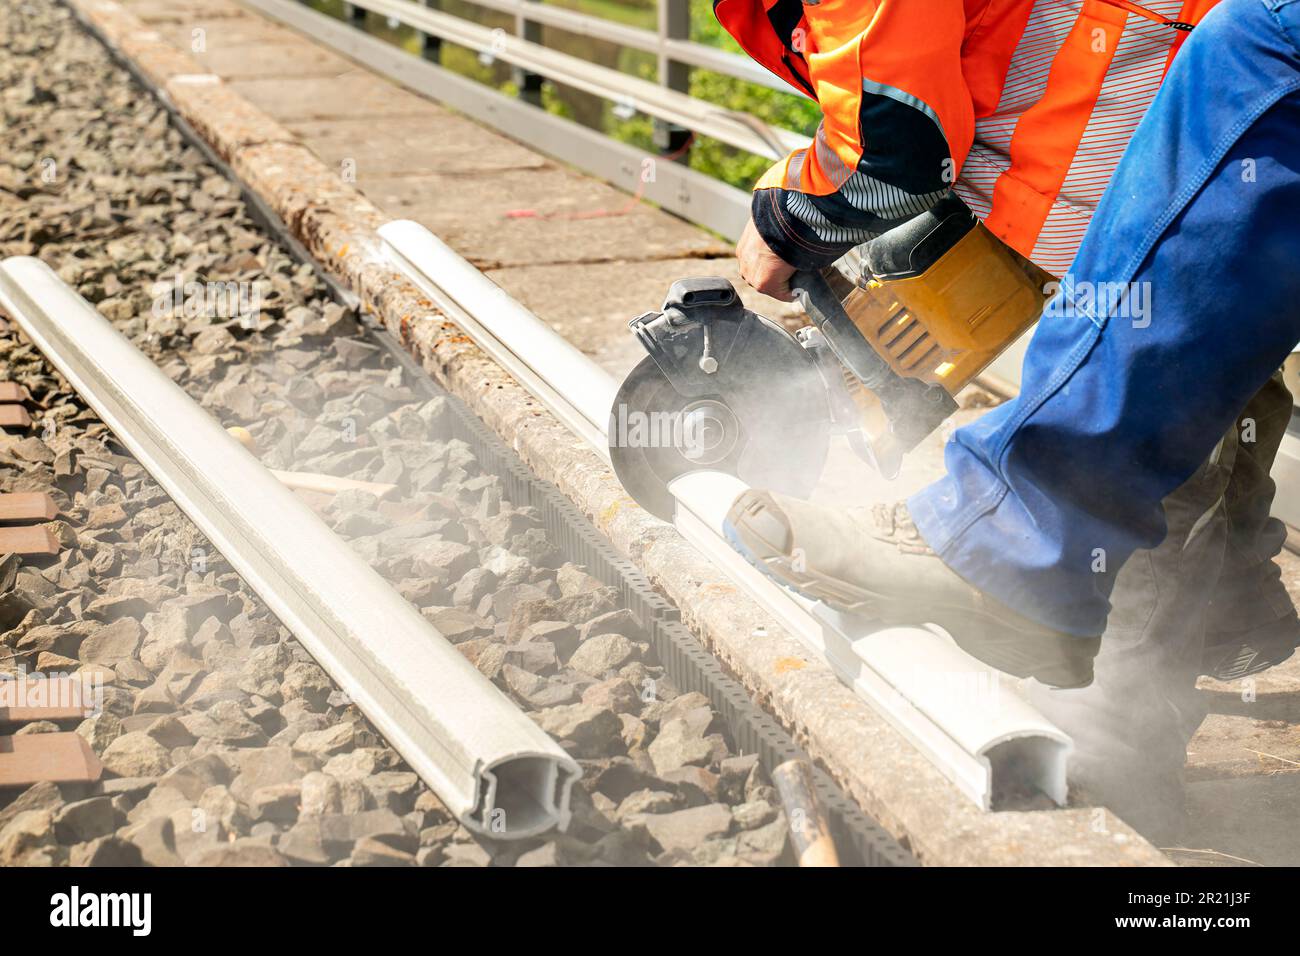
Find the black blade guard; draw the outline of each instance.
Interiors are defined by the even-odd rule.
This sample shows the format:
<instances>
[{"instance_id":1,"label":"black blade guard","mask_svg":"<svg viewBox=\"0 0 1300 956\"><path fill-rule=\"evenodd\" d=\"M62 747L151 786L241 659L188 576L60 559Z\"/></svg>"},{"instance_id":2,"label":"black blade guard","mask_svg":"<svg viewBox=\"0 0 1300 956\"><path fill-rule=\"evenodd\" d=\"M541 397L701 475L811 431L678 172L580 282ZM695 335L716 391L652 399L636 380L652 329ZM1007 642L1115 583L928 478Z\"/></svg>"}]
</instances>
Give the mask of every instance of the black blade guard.
<instances>
[{"instance_id":1,"label":"black blade guard","mask_svg":"<svg viewBox=\"0 0 1300 956\"><path fill-rule=\"evenodd\" d=\"M748 312L745 321L710 375L700 370L694 350L676 358L663 349L644 358L624 380L611 410L608 439L612 464L623 486L642 507L666 521L673 521L675 503L667 485L679 476L698 471L729 472L750 486L802 497L810 495L823 471L829 444L830 416L825 383L814 359L781 326Z\"/></svg>"}]
</instances>

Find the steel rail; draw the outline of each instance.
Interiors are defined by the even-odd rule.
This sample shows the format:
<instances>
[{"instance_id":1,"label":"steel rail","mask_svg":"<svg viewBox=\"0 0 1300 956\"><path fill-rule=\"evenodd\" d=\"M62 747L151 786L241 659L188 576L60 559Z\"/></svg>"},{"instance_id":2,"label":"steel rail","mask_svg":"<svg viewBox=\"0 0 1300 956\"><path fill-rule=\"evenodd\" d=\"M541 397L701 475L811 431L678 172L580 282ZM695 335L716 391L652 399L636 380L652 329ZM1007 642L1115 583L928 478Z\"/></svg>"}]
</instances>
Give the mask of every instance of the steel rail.
<instances>
[{"instance_id":1,"label":"steel rail","mask_svg":"<svg viewBox=\"0 0 1300 956\"><path fill-rule=\"evenodd\" d=\"M355 0L352 6L362 8L568 86L631 107L647 115L679 125L751 153L778 160L790 151L810 145L809 137L767 124L747 114L736 114L724 108L613 69L601 66L460 18L398 0Z\"/></svg>"},{"instance_id":2,"label":"steel rail","mask_svg":"<svg viewBox=\"0 0 1300 956\"><path fill-rule=\"evenodd\" d=\"M965 654L939 630L926 628L874 628L842 618L826 607L797 598L750 567L719 537L721 518L743 485L718 473L703 473L677 480L670 489L677 500L675 524L679 531L902 733L964 794L981 808L990 809L994 792L1003 792L1005 775L1013 774L1061 804L1066 800L1066 761L1072 745L1068 737L1022 700L998 673ZM379 234L397 267L425 293L454 304L467 322L461 329L531 392L529 383L545 382L545 395L533 393L564 421L584 423L579 433L602 458L608 454L605 430L617 385L610 375L537 319L519 320L524 308L503 293L487 291L492 282L417 222L395 220L380 227Z\"/></svg>"},{"instance_id":3,"label":"steel rail","mask_svg":"<svg viewBox=\"0 0 1300 956\"><path fill-rule=\"evenodd\" d=\"M820 602L812 602L780 587L749 565L724 539L721 526L729 507L747 486L730 475L702 471L676 480L670 489L677 500L676 528L805 645L823 658L840 678L874 706L964 793L987 811L995 792L1003 792L1002 773L1012 773L1063 806L1067 798L1067 759L1073 743L1006 684L1005 676L961 651L939 627L878 627L845 617Z\"/></svg>"},{"instance_id":4,"label":"steel rail","mask_svg":"<svg viewBox=\"0 0 1300 956\"><path fill-rule=\"evenodd\" d=\"M104 318L36 258L13 257L0 262L0 305L209 539L452 812L470 829L501 840L528 837L568 823L570 786L581 775L578 765L498 690L310 510Z\"/></svg>"}]
</instances>

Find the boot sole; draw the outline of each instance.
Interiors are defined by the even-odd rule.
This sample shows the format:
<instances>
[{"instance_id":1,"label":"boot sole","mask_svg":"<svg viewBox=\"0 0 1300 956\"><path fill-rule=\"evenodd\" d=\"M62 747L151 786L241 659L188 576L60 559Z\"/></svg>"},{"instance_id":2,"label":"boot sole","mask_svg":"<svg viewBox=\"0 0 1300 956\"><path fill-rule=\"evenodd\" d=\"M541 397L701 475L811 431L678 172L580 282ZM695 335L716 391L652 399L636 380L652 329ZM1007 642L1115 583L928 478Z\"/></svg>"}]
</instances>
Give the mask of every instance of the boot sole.
<instances>
[{"instance_id":1,"label":"boot sole","mask_svg":"<svg viewBox=\"0 0 1300 956\"><path fill-rule=\"evenodd\" d=\"M976 607L934 604L925 618L919 617L908 602L854 585L832 576L795 571L788 557L773 549L772 557L759 557L743 539L730 514L722 526L726 540L748 563L776 583L808 599L820 601L837 610L888 625L918 625L931 622L943 627L962 650L993 668L1019 678L1032 678L1057 689L1075 689L1089 686L1093 680L1093 660L1100 647L1100 638L1023 632L1011 624ZM984 625L973 635L969 625L972 617ZM989 629L999 636L988 636Z\"/></svg>"},{"instance_id":2,"label":"boot sole","mask_svg":"<svg viewBox=\"0 0 1300 956\"><path fill-rule=\"evenodd\" d=\"M1286 661L1295 654L1295 646L1285 647L1280 642L1257 649L1241 646L1234 656L1223 655L1216 664L1204 670L1203 675L1222 682L1230 682L1259 674Z\"/></svg>"}]
</instances>

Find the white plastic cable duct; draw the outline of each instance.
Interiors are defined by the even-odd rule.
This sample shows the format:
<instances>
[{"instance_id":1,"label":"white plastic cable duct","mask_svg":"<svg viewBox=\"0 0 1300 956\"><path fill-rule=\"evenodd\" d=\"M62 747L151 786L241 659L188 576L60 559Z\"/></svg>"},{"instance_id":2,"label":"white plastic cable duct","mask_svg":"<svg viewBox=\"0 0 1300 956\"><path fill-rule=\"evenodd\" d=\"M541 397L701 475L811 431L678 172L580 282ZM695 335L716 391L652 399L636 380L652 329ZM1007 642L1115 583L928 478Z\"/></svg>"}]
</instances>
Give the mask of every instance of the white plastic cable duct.
<instances>
[{"instance_id":1,"label":"white plastic cable duct","mask_svg":"<svg viewBox=\"0 0 1300 956\"><path fill-rule=\"evenodd\" d=\"M503 695L390 586L181 389L38 259L17 256L0 262L0 305L208 538L465 826L495 838L522 838L568 824L570 788L581 772L577 764Z\"/></svg>"},{"instance_id":2,"label":"white plastic cable duct","mask_svg":"<svg viewBox=\"0 0 1300 956\"><path fill-rule=\"evenodd\" d=\"M608 459L605 436L608 415L617 391L617 383L581 352L423 226L410 220L389 221L378 230L392 259L413 283L477 344L570 429Z\"/></svg>"},{"instance_id":3,"label":"white plastic cable duct","mask_svg":"<svg viewBox=\"0 0 1300 956\"><path fill-rule=\"evenodd\" d=\"M675 480L669 488L676 500L675 527L865 700L907 737L957 788L983 809L991 809L995 794L1037 790L1063 805L1070 739L1013 691L1012 680L965 654L942 630L918 627L873 628L841 617L824 605L803 600L772 582L742 559L721 537L722 520L744 484L728 474L701 471ZM487 353L607 460L606 428L618 385L612 377L418 223L395 220L379 230L397 266Z\"/></svg>"},{"instance_id":4,"label":"white plastic cable duct","mask_svg":"<svg viewBox=\"0 0 1300 956\"><path fill-rule=\"evenodd\" d=\"M938 627L878 627L841 615L820 602L809 601L772 582L736 553L722 537L722 525L729 507L747 486L730 474L699 472L676 479L669 488L678 502L675 526L796 637L828 663L837 674L895 726L964 793L984 809L991 809L995 794L1039 790L1060 805L1067 797L1066 770L1072 741L1012 689L1012 679L965 653Z\"/></svg>"}]
</instances>

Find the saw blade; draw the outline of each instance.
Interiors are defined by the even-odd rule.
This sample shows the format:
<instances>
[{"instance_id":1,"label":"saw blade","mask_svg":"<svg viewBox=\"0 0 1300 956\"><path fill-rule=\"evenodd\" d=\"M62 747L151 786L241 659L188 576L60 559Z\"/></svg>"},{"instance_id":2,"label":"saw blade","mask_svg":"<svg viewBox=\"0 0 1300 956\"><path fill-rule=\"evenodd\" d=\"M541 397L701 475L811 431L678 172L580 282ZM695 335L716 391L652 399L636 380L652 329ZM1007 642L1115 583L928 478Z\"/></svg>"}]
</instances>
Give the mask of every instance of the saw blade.
<instances>
[{"instance_id":1,"label":"saw blade","mask_svg":"<svg viewBox=\"0 0 1300 956\"><path fill-rule=\"evenodd\" d=\"M798 356L775 376L754 377L751 367L741 381L719 373L715 391L681 395L651 356L647 356L626 377L616 396L609 423L609 450L615 471L625 489L643 508L671 523L676 505L668 486L675 478L704 469L732 474L751 486L803 497L810 495L823 469L829 444L829 417L824 384L813 366Z\"/></svg>"}]
</instances>

